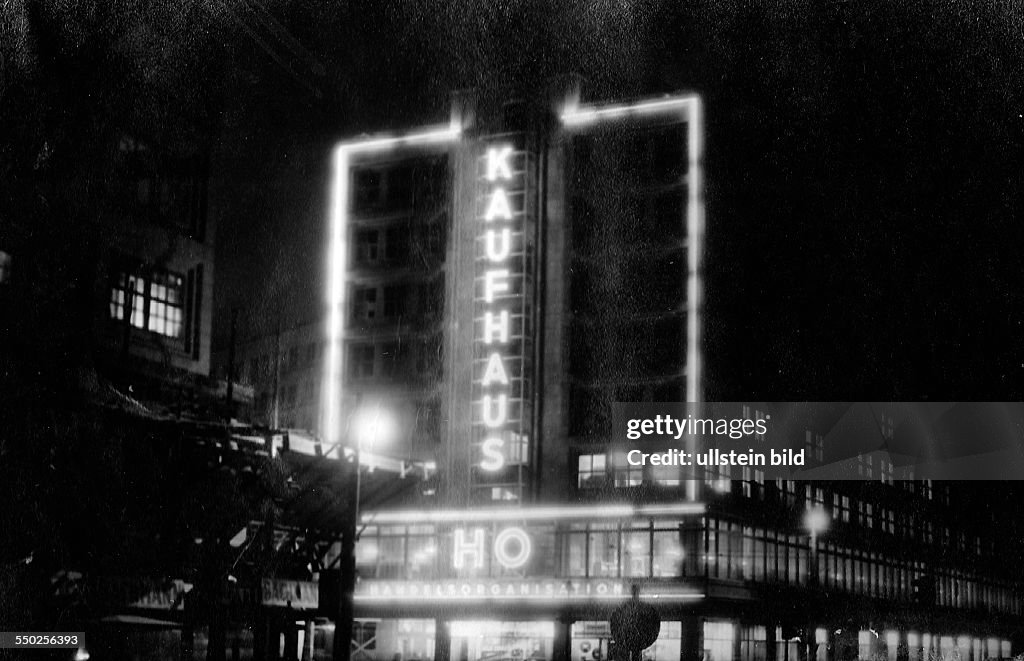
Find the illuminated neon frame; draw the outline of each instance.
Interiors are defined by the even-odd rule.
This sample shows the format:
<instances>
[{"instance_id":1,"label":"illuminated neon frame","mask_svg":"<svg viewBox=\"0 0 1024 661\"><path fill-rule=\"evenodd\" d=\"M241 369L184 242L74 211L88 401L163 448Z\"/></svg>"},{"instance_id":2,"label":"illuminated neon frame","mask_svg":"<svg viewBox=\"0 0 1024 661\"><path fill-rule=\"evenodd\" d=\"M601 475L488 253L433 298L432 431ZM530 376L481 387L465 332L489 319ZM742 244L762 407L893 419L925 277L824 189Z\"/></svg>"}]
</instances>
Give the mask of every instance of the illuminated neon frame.
<instances>
[{"instance_id":1,"label":"illuminated neon frame","mask_svg":"<svg viewBox=\"0 0 1024 661\"><path fill-rule=\"evenodd\" d=\"M520 508L497 507L439 510L397 510L366 513L361 516L362 522L369 524L440 523L454 523L563 520L625 519L637 517L662 516L668 517L677 516L702 515L706 510L705 503L687 501L683 502L633 505L626 503L619 504L611 503L571 506L536 506Z\"/></svg>"},{"instance_id":2,"label":"illuminated neon frame","mask_svg":"<svg viewBox=\"0 0 1024 661\"><path fill-rule=\"evenodd\" d=\"M687 401L700 402L703 398L702 388L701 317L703 305L703 285L702 281L703 239L705 226L703 182L703 114L701 98L696 95L684 95L632 103L580 106L577 101L571 100L563 107L560 118L566 130L582 130L606 120L642 119L666 115L681 117L687 124L688 138L688 194L686 224L688 259L687 290L688 339L687 348Z\"/></svg>"},{"instance_id":3,"label":"illuminated neon frame","mask_svg":"<svg viewBox=\"0 0 1024 661\"><path fill-rule=\"evenodd\" d=\"M382 136L339 143L333 153L329 218L327 343L322 410L323 438L326 443L337 444L341 441L341 420L343 357L342 347L345 300L345 274L347 270L347 230L349 217L350 191L349 181L352 158L361 155L388 152L402 147L439 146L454 142L462 135L461 126L450 124L444 127L429 127L399 136ZM688 197L686 227L688 247L687 302L688 314L687 381L687 399L696 403L702 400L701 384L702 358L700 350L701 334L700 316L703 295L702 270L704 221L703 178L703 135L702 102L696 94L624 104L580 106L576 103L567 104L559 115L566 130L579 130L602 121L629 118L643 118L667 114L681 116L688 124Z\"/></svg>"},{"instance_id":4,"label":"illuminated neon frame","mask_svg":"<svg viewBox=\"0 0 1024 661\"><path fill-rule=\"evenodd\" d=\"M461 127L452 123L446 127L429 127L399 136L384 136L343 142L336 145L333 152L329 215L328 278L328 319L326 331L327 346L322 406L322 427L324 442L335 445L342 441L341 409L342 403L343 361L342 343L343 339L347 261L347 235L351 194L349 180L353 158L362 155L385 153L403 147L423 147L448 145L461 137Z\"/></svg>"}]
</instances>

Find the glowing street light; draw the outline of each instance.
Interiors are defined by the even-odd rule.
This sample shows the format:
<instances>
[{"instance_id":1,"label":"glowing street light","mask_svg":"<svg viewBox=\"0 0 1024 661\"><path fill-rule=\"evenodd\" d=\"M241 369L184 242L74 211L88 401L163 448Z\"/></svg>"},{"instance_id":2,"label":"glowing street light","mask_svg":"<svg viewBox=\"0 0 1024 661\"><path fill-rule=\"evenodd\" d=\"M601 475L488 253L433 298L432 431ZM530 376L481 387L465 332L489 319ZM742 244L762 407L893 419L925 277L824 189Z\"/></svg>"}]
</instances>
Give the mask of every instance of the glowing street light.
<instances>
[{"instance_id":1,"label":"glowing street light","mask_svg":"<svg viewBox=\"0 0 1024 661\"><path fill-rule=\"evenodd\" d=\"M810 533L813 541L819 533L825 532L828 528L830 523L830 518L824 508L819 507L807 510L804 519L804 525Z\"/></svg>"},{"instance_id":2,"label":"glowing street light","mask_svg":"<svg viewBox=\"0 0 1024 661\"><path fill-rule=\"evenodd\" d=\"M378 402L372 406L357 406L350 421L348 434L354 450L355 478L353 525L358 526L361 494L361 473L362 451L367 448L374 449L379 445L388 443L396 437L398 425L394 417Z\"/></svg>"},{"instance_id":3,"label":"glowing street light","mask_svg":"<svg viewBox=\"0 0 1024 661\"><path fill-rule=\"evenodd\" d=\"M810 534L809 583L815 583L818 579L817 546L817 538L819 534L825 532L829 528L830 522L830 518L827 512L821 507L815 507L806 511L804 518L804 525Z\"/></svg>"},{"instance_id":4,"label":"glowing street light","mask_svg":"<svg viewBox=\"0 0 1024 661\"><path fill-rule=\"evenodd\" d=\"M350 647L353 627L356 560L355 550L359 534L358 529L361 492L361 454L364 447L373 448L396 437L398 425L394 417L378 402L371 406L361 405L358 399L347 429L348 440L354 451L353 463L354 475L348 500L351 507L351 519L345 523L342 534L341 565L338 618L336 623L333 654L335 661L351 661Z\"/></svg>"}]
</instances>

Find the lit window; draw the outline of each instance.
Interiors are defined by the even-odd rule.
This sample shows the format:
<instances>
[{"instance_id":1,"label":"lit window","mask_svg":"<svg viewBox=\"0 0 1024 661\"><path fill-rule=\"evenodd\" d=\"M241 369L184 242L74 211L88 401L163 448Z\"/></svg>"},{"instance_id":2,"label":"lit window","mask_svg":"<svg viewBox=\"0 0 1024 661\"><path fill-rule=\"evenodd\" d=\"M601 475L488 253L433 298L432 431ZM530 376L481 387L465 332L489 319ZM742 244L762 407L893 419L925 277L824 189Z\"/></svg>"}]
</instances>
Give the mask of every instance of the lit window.
<instances>
[{"instance_id":1,"label":"lit window","mask_svg":"<svg viewBox=\"0 0 1024 661\"><path fill-rule=\"evenodd\" d=\"M605 454L592 454L578 456L578 487L582 489L585 488L602 488L606 486L607 468L607 458Z\"/></svg>"},{"instance_id":2,"label":"lit window","mask_svg":"<svg viewBox=\"0 0 1024 661\"><path fill-rule=\"evenodd\" d=\"M111 289L110 314L112 319L124 320L126 306L131 308L130 321L132 326L150 331L168 337L177 338L182 335L184 316L183 278L175 274L160 272L145 276L121 272L116 278Z\"/></svg>"},{"instance_id":3,"label":"lit window","mask_svg":"<svg viewBox=\"0 0 1024 661\"><path fill-rule=\"evenodd\" d=\"M630 466L625 452L615 454L614 471L614 483L615 487L629 487L640 486L643 481L643 466Z\"/></svg>"},{"instance_id":4,"label":"lit window","mask_svg":"<svg viewBox=\"0 0 1024 661\"><path fill-rule=\"evenodd\" d=\"M806 430L805 435L805 442L804 447L806 456L810 457L814 461L819 463L823 461L823 447L824 443L822 435L814 433L810 430Z\"/></svg>"},{"instance_id":5,"label":"lit window","mask_svg":"<svg viewBox=\"0 0 1024 661\"><path fill-rule=\"evenodd\" d=\"M881 480L885 484L894 485L894 466L890 459L883 457L880 460Z\"/></svg>"}]
</instances>

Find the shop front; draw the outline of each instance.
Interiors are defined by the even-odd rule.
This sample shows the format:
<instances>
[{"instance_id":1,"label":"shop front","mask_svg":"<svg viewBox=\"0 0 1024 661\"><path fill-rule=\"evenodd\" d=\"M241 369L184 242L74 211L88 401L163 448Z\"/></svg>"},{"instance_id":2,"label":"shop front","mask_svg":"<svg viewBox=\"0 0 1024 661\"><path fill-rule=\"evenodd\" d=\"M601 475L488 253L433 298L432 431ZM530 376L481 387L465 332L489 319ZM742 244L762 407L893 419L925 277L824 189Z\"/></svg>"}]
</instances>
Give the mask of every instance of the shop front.
<instances>
[{"instance_id":1,"label":"shop front","mask_svg":"<svg viewBox=\"0 0 1024 661\"><path fill-rule=\"evenodd\" d=\"M661 506L655 516L638 511L634 517L612 508L590 511L585 519L568 510L504 510L500 512L426 513L369 517L357 550L358 585L354 596L358 620L353 648L354 658L363 661L607 661L614 653L608 621L612 612L635 594L658 608L662 615L661 637L643 656L650 661L680 660L684 616L690 615L704 597L695 572L700 518L690 516L694 504L687 503L676 508Z\"/></svg>"}]
</instances>

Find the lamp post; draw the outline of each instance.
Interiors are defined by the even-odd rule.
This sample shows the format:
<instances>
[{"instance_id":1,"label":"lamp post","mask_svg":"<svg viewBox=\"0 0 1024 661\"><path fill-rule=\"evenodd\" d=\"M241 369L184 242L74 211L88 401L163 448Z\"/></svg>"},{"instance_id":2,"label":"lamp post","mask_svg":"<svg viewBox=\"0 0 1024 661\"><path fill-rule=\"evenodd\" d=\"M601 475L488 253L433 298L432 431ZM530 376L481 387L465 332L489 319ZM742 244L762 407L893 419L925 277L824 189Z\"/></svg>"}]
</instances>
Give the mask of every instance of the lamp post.
<instances>
[{"instance_id":1,"label":"lamp post","mask_svg":"<svg viewBox=\"0 0 1024 661\"><path fill-rule=\"evenodd\" d=\"M348 439L350 443L354 442L352 461L353 474L347 481L348 490L346 499L350 515L342 529L338 618L336 622L333 651L333 661L350 661L354 613L354 593L356 574L355 546L358 540L359 513L361 494L361 463L364 444L373 447L389 436L393 426L392 420L378 403L368 409L357 404L349 426Z\"/></svg>"},{"instance_id":2,"label":"lamp post","mask_svg":"<svg viewBox=\"0 0 1024 661\"><path fill-rule=\"evenodd\" d=\"M804 527L809 531L808 585L818 585L819 579L817 540L819 534L824 532L829 528L830 520L827 512L819 506L807 510L804 517ZM805 657L811 661L816 658L816 649L817 645L816 634L816 624L806 627L804 646L807 651Z\"/></svg>"},{"instance_id":3,"label":"lamp post","mask_svg":"<svg viewBox=\"0 0 1024 661\"><path fill-rule=\"evenodd\" d=\"M809 545L810 549L809 562L809 584L817 583L818 578L817 553L817 538L820 533L824 532L828 529L830 521L829 517L826 511L822 507L817 507L806 511L804 518L804 525L810 534L810 538Z\"/></svg>"}]
</instances>

